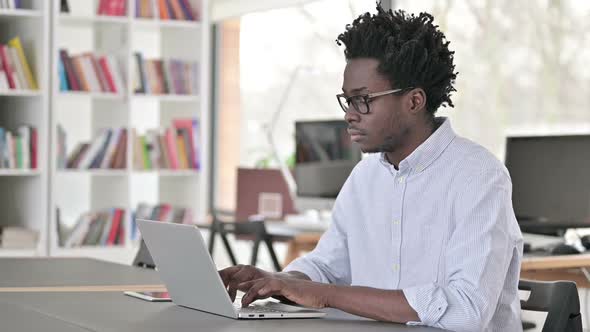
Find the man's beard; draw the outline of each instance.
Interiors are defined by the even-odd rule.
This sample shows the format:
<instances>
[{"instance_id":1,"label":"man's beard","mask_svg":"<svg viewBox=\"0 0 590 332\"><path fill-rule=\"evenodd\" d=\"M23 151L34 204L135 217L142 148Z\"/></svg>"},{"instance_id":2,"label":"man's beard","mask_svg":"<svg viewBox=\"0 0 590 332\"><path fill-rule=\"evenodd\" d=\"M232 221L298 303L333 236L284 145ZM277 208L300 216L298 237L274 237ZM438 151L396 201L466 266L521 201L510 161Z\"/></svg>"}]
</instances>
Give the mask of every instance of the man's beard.
<instances>
[{"instance_id":1,"label":"man's beard","mask_svg":"<svg viewBox=\"0 0 590 332\"><path fill-rule=\"evenodd\" d=\"M399 149L400 141L397 137L389 136L385 138L384 142L379 145L376 147L367 149L362 151L362 152L367 153L382 153L393 152Z\"/></svg>"}]
</instances>

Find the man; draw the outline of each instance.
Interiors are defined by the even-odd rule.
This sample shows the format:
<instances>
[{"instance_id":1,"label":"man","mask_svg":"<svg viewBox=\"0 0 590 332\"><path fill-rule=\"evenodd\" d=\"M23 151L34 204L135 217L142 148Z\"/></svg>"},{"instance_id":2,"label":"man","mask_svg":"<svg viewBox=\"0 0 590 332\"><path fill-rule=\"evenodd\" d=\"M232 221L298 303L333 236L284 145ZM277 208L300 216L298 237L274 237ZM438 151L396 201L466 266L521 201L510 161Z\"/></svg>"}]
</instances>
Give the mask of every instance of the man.
<instances>
[{"instance_id":1,"label":"man","mask_svg":"<svg viewBox=\"0 0 590 332\"><path fill-rule=\"evenodd\" d=\"M522 251L522 239L511 204L511 181L505 167L484 148L455 134L448 119L434 117L440 105L453 106L450 96L455 78L452 52L448 48L448 43L429 14L408 15L402 11L384 11L378 4L376 16L366 13L355 20L338 38L338 45L344 44L347 63L344 73L343 93L337 96L348 123L351 138L364 152L372 154L358 163L341 190L332 213L333 221L314 251L296 260L279 273L266 272L251 266L236 266L219 271L233 300L237 290L245 291L241 305L247 305L256 299L272 296L285 298L305 306L318 308L330 307L377 320L426 325L458 331L521 331L519 299L517 289Z\"/></svg>"}]
</instances>

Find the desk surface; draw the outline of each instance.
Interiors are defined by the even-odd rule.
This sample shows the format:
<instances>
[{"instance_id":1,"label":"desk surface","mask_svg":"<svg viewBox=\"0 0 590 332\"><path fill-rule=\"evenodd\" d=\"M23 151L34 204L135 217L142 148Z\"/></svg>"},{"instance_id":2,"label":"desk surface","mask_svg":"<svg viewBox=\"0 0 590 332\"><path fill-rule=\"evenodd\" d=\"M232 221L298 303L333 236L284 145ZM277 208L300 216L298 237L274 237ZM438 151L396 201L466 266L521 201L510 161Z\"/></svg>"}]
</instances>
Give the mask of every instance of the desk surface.
<instances>
[{"instance_id":1,"label":"desk surface","mask_svg":"<svg viewBox=\"0 0 590 332\"><path fill-rule=\"evenodd\" d=\"M0 301L0 330L5 331L13 331L18 332L23 331L46 331L51 332L56 331L71 332L88 331L88 329L75 325L75 324L58 319L24 306L7 303Z\"/></svg>"},{"instance_id":2,"label":"desk surface","mask_svg":"<svg viewBox=\"0 0 590 332\"><path fill-rule=\"evenodd\" d=\"M161 285L162 283L157 273L152 270L122 265L85 258L0 258L0 288L9 287L43 287L86 286L132 285Z\"/></svg>"},{"instance_id":3,"label":"desk surface","mask_svg":"<svg viewBox=\"0 0 590 332\"><path fill-rule=\"evenodd\" d=\"M136 331L140 332L163 331L222 331L226 332L237 331L279 331L283 332L298 331L340 332L351 331L378 331L399 332L403 331L426 332L443 330L425 327L409 327L405 325L379 322L363 319L334 310L327 310L328 316L321 319L265 320L239 321L198 311L168 303L153 303L126 296L119 292L104 292L100 293L0 293L0 302L9 303L31 309L46 316L90 330L103 331ZM20 316L19 321L29 319L29 313L23 310L12 313ZM54 329L44 328L43 331L69 331L58 327ZM19 316L12 316L9 320L15 320ZM13 331L25 331L25 329L14 329ZM3 312L0 317L6 317Z\"/></svg>"},{"instance_id":4,"label":"desk surface","mask_svg":"<svg viewBox=\"0 0 590 332\"><path fill-rule=\"evenodd\" d=\"M590 267L590 254L579 254L575 255L544 256L537 257L524 255L521 265L521 271L523 271L553 269L572 269L584 267Z\"/></svg>"}]
</instances>

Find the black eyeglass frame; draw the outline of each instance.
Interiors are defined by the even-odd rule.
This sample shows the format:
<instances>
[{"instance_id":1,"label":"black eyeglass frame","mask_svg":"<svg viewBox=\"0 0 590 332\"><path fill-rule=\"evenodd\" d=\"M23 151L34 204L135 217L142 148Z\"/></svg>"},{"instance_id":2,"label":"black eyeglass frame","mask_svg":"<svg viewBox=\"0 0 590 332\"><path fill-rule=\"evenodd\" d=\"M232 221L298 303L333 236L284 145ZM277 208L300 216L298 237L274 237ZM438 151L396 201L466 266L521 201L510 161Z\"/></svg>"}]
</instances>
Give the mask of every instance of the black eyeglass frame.
<instances>
[{"instance_id":1,"label":"black eyeglass frame","mask_svg":"<svg viewBox=\"0 0 590 332\"><path fill-rule=\"evenodd\" d=\"M370 103L376 98L382 96L404 92L414 89L413 87L403 88L394 89L378 92L365 94L355 95L348 97L343 93L335 95L340 106L345 113L349 112L351 103L357 113L362 114L368 114L370 111ZM357 104L353 102L359 98L362 98L364 103L366 107L366 112L361 111ZM346 101L346 105L342 103Z\"/></svg>"}]
</instances>

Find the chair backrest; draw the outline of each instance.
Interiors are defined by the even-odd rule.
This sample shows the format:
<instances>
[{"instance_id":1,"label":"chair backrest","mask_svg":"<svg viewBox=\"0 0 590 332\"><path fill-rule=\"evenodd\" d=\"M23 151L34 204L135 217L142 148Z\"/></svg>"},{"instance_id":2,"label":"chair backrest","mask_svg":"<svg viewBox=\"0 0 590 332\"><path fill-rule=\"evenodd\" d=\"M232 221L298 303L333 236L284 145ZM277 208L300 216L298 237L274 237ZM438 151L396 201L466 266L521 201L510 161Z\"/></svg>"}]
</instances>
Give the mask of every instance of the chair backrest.
<instances>
[{"instance_id":1,"label":"chair backrest","mask_svg":"<svg viewBox=\"0 0 590 332\"><path fill-rule=\"evenodd\" d=\"M528 300L521 300L521 308L525 310L547 312L547 316L543 327L542 332L582 332L581 316L580 311L580 304L577 287L574 281L555 281L551 282L524 280L519 280L519 290L531 291Z\"/></svg>"},{"instance_id":2,"label":"chair backrest","mask_svg":"<svg viewBox=\"0 0 590 332\"><path fill-rule=\"evenodd\" d=\"M212 223L211 227L216 231L225 234L232 233L237 239L246 240L253 240L257 238L262 239L266 234L266 230L264 222L264 219L256 220L247 220L249 219L242 220L236 219L234 212L216 209L212 213Z\"/></svg>"}]
</instances>

